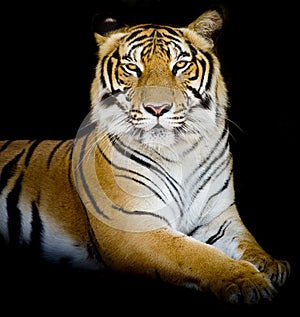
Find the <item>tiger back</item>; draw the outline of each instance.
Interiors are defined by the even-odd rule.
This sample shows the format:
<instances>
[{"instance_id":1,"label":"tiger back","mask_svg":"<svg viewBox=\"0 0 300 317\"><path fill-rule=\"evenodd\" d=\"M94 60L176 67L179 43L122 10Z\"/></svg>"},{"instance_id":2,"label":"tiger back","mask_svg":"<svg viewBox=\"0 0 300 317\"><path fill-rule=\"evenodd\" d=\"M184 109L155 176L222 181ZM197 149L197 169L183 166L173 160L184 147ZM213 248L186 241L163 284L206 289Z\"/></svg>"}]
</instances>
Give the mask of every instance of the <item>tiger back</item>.
<instances>
[{"instance_id":1,"label":"tiger back","mask_svg":"<svg viewBox=\"0 0 300 317\"><path fill-rule=\"evenodd\" d=\"M95 77L91 85L91 111L84 120L73 140L10 140L0 143L0 188L1 196L0 231L10 247L17 249L23 246L39 257L57 264L96 269L108 267L118 272L138 274L147 278L158 278L169 283L211 292L224 301L232 303L257 303L264 299L271 300L276 293L276 289L284 284L290 272L289 262L275 259L264 251L242 222L235 204L232 157L228 140L227 110L229 105L226 86L221 71L221 66L214 50L215 35L223 26L222 14L216 10L208 10L186 27L149 24L142 24L113 29L105 34L94 34L99 47ZM109 19L108 24L115 25Z\"/></svg>"}]
</instances>

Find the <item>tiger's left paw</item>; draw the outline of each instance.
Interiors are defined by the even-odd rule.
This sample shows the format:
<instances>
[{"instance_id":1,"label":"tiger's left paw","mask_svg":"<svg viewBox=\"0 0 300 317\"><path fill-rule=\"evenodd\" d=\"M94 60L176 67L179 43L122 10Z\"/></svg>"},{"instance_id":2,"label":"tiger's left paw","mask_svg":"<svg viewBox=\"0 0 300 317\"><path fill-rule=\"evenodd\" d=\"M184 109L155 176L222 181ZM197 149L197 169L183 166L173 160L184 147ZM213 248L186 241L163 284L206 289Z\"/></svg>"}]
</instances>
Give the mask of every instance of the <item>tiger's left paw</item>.
<instances>
[{"instance_id":1,"label":"tiger's left paw","mask_svg":"<svg viewBox=\"0 0 300 317\"><path fill-rule=\"evenodd\" d=\"M258 269L263 272L265 272L270 279L272 283L275 287L280 287L284 285L290 274L291 269L288 261L281 260L271 259L271 261L266 261L264 266L258 266Z\"/></svg>"},{"instance_id":2,"label":"tiger's left paw","mask_svg":"<svg viewBox=\"0 0 300 317\"><path fill-rule=\"evenodd\" d=\"M280 287L284 285L290 274L291 270L290 265L288 261L274 259L274 258L267 254L262 252L250 252L250 250L247 250L241 259L248 261L255 265L259 271L266 273L275 287Z\"/></svg>"}]
</instances>

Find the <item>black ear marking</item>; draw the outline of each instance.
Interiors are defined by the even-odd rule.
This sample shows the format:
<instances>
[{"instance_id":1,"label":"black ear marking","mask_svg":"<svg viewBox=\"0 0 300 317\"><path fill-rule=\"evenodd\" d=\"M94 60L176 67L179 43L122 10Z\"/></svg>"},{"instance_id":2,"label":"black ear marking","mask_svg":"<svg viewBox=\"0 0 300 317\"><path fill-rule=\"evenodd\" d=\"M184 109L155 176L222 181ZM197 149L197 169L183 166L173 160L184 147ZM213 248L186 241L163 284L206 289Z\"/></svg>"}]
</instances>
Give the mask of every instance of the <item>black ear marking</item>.
<instances>
[{"instance_id":1,"label":"black ear marking","mask_svg":"<svg viewBox=\"0 0 300 317\"><path fill-rule=\"evenodd\" d=\"M117 29L121 27L121 25L115 18L111 17L104 18L99 15L96 14L93 18L92 27L94 32L104 36L108 33Z\"/></svg>"}]
</instances>

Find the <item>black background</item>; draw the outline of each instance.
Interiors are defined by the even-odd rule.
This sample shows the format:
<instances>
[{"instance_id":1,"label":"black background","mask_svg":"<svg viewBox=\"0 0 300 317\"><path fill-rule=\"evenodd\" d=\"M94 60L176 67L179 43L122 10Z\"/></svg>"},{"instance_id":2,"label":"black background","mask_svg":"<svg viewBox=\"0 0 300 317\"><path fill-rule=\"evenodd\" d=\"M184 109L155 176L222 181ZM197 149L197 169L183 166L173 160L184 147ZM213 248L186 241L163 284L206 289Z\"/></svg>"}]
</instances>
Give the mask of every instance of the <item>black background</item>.
<instances>
[{"instance_id":1,"label":"black background","mask_svg":"<svg viewBox=\"0 0 300 317\"><path fill-rule=\"evenodd\" d=\"M5 299L11 312L21 307L12 303L24 300L22 307L37 312L37 302L41 303L46 310L76 312L77 308L93 309L101 315L105 306L113 313L119 309L124 312L180 312L198 314L207 309L218 312L282 312L288 315L297 306L295 289L299 274L299 251L297 234L299 207L296 203L299 188L298 161L296 150L298 144L297 129L299 101L298 84L299 59L297 10L294 1L204 1L122 0L86 1L69 2L63 1L18 2L12 1L1 8L1 80L0 139L11 138L73 138L89 109L89 90L96 63L96 47L93 36L95 16L100 17L112 16L126 23L147 22L156 22L186 25L198 16L209 4L222 4L226 12L226 25L218 40L218 54L222 64L223 73L228 85L231 107L229 112L232 150L234 155L236 196L241 216L247 226L264 248L276 257L289 260L292 265L292 275L287 285L283 287L273 303L246 308L223 305L210 298L193 291L134 279L78 272L74 273L40 269L36 271L22 262L6 262L5 256L0 255L6 264L2 270L4 284L0 288L6 295ZM137 308L138 301L143 308Z\"/></svg>"}]
</instances>

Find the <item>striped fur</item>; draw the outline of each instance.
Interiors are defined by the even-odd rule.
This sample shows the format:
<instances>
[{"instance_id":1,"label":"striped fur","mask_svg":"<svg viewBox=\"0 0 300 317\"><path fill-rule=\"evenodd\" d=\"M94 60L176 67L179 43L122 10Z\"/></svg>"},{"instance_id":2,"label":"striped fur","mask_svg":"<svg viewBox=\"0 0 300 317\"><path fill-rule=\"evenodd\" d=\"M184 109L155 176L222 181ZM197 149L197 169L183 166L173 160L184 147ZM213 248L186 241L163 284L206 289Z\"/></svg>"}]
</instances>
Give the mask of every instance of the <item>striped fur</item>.
<instances>
[{"instance_id":1,"label":"striped fur","mask_svg":"<svg viewBox=\"0 0 300 317\"><path fill-rule=\"evenodd\" d=\"M235 203L232 156L229 148L227 119L228 97L219 62L214 52L213 34L221 29L223 22L221 14L215 10L208 10L187 27L176 27L147 24L120 28L103 35L95 34L99 49L99 59L91 89L91 112L83 122L76 137L72 140L8 140L0 143L0 230L9 247L15 250L24 247L35 257L54 263L89 269L110 268L119 272L139 274L151 278L160 277L163 281L214 293L217 297L231 303L257 303L263 299L271 300L276 292L276 288L284 284L290 272L289 262L274 259L262 249L240 219Z\"/></svg>"}]
</instances>

